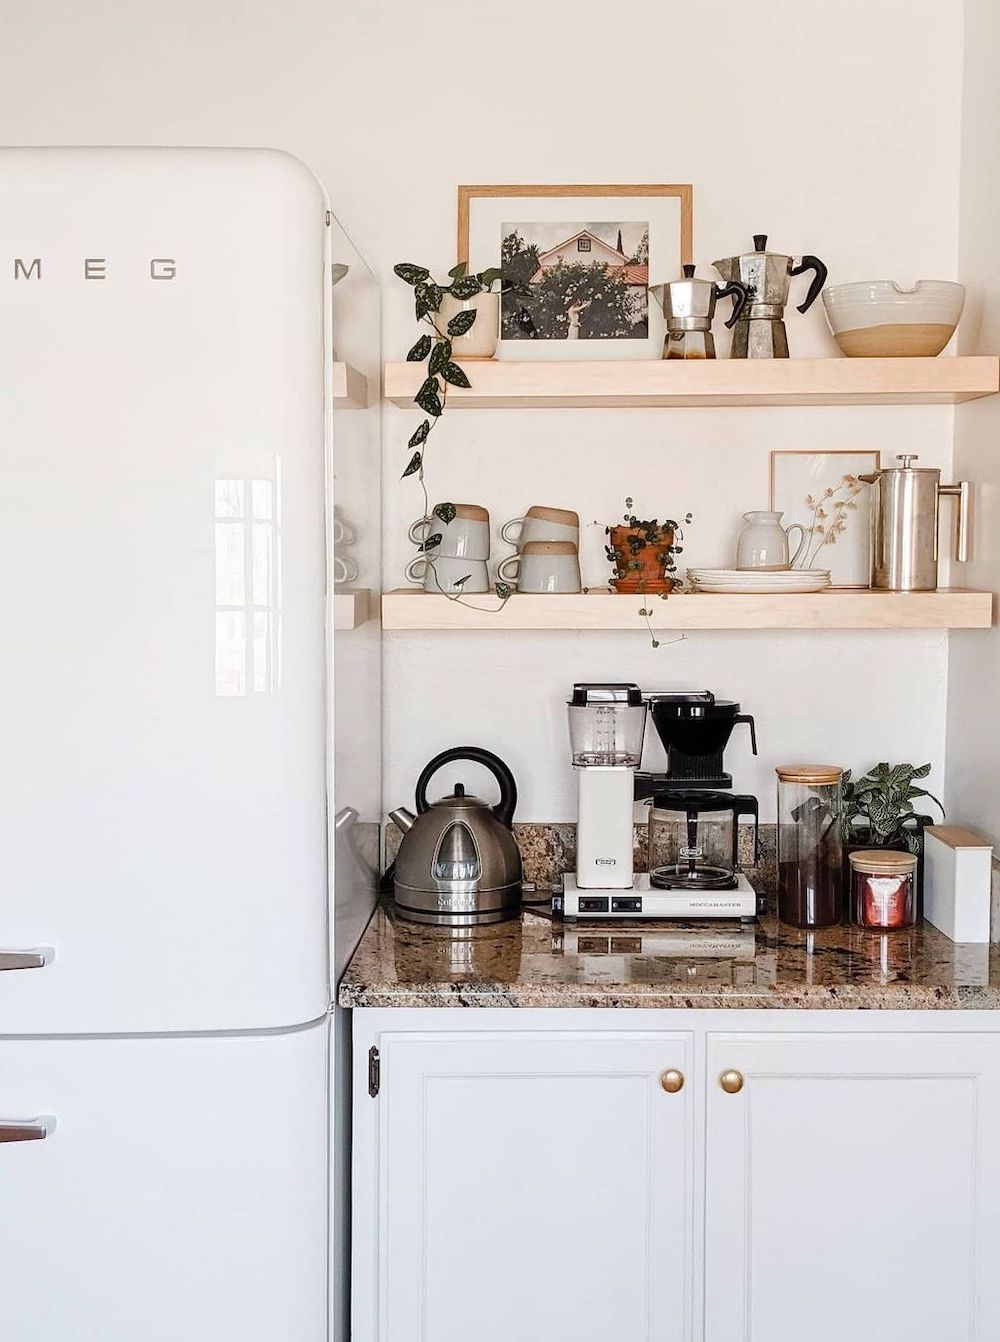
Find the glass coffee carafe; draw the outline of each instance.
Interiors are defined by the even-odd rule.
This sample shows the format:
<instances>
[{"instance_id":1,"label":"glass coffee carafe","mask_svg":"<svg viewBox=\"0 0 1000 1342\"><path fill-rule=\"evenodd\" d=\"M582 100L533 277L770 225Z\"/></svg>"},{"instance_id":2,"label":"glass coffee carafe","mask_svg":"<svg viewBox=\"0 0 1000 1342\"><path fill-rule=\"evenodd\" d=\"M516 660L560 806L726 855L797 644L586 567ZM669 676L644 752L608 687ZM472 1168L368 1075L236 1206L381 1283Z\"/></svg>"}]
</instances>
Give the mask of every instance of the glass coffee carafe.
<instances>
[{"instance_id":1,"label":"glass coffee carafe","mask_svg":"<svg viewBox=\"0 0 1000 1342\"><path fill-rule=\"evenodd\" d=\"M649 820L649 871L651 886L668 889L722 890L735 888L737 883L739 815L753 816L755 856L756 861L758 807L756 798L717 792L690 790L657 794L653 797Z\"/></svg>"}]
</instances>

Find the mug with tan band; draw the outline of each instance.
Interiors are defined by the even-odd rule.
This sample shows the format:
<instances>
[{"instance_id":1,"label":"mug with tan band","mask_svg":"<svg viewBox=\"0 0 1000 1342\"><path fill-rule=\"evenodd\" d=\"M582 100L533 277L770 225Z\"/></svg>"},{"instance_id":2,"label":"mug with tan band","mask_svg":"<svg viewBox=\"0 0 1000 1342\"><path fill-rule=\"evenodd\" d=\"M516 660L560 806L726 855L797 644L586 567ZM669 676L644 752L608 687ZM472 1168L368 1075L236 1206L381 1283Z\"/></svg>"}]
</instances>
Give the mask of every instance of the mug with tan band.
<instances>
[{"instance_id":1,"label":"mug with tan band","mask_svg":"<svg viewBox=\"0 0 1000 1342\"><path fill-rule=\"evenodd\" d=\"M513 519L504 524L501 530L502 540L522 550L527 543L551 541L568 542L579 548L579 517L576 511L535 505L528 509L523 517Z\"/></svg>"},{"instance_id":2,"label":"mug with tan band","mask_svg":"<svg viewBox=\"0 0 1000 1342\"><path fill-rule=\"evenodd\" d=\"M571 541L527 541L517 553L501 561L497 571L500 579L512 583L520 593L575 593L581 591L581 575L577 548Z\"/></svg>"},{"instance_id":3,"label":"mug with tan band","mask_svg":"<svg viewBox=\"0 0 1000 1342\"><path fill-rule=\"evenodd\" d=\"M434 551L439 556L479 560L487 560L490 555L490 517L487 509L478 505L468 504L453 504L454 513L447 522L443 521L436 511L414 522L409 529L409 538L414 544L423 545L430 536L437 534L441 535L441 541Z\"/></svg>"}]
</instances>

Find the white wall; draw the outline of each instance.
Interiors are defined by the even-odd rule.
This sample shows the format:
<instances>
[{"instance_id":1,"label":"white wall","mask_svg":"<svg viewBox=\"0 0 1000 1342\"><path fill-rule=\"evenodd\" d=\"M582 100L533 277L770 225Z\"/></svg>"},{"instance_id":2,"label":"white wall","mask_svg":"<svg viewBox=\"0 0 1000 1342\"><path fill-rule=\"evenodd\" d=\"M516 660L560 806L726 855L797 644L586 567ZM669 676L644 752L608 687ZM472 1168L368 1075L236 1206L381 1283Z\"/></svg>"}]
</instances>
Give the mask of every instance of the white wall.
<instances>
[{"instance_id":1,"label":"white wall","mask_svg":"<svg viewBox=\"0 0 1000 1342\"><path fill-rule=\"evenodd\" d=\"M960 205L960 275L970 288L970 300L960 336L963 353L996 352L1000 347L1000 283L996 263L997 223L1000 213L1000 89L996 76L997 54L1000 50L1000 12L994 0L965 0L965 52ZM1000 845L1000 632L953 635L949 689L947 793L953 810L965 822L976 826ZM954 475L974 481L976 496L974 559L961 581L997 592L1000 584L1000 400L993 398L958 408L956 418Z\"/></svg>"},{"instance_id":2,"label":"white wall","mask_svg":"<svg viewBox=\"0 0 1000 1342\"><path fill-rule=\"evenodd\" d=\"M749 245L752 232L766 229L775 248L818 253L835 279L955 275L961 13L949 0L848 0L844 3L686 3L640 0L621 12L621 45L632 53L616 66L611 37L596 40L588 17L608 15L606 3L537 4L518 18L508 9L430 0L417 6L358 4L345 14L336 97L364 113L377 147L355 141L344 146L343 209L386 279L386 356L400 358L415 336L406 290L391 275L391 263L407 258L445 271L452 263L457 182L690 180L695 186L695 253L700 265ZM943 764L947 640L939 635L697 635L653 653L641 629L633 635L388 636L386 642L386 801L408 802L419 767L439 748L469 740L491 746L509 761L520 783L523 819L568 819L575 814L562 703L574 679L627 677L649 687L710 687L758 716L762 754L755 764L741 743L730 753L737 786L759 792L766 816L773 806L773 765L781 759L821 756L864 768L886 757ZM645 516L694 511L686 553L693 562L728 562L742 510L766 505L771 448L878 447L887 461L904 448L947 468L953 417L948 409L859 408L852 410L450 413L434 437L427 464L434 498L484 503L498 524L533 502L577 508L585 524L584 581L596 585L607 576L600 532L630 494ZM419 512L418 487L397 480L416 415L390 407L386 413L386 584L402 585L407 523ZM789 337L795 356L834 352L819 305L805 317L790 314Z\"/></svg>"},{"instance_id":3,"label":"white wall","mask_svg":"<svg viewBox=\"0 0 1000 1342\"><path fill-rule=\"evenodd\" d=\"M962 10L950 0L709 0L632 0L609 34L607 0L535 3L528 11L455 0L358 0L350 5L322 0L176 0L169 6L111 0L27 0L6 14L0 57L0 127L7 142L274 143L302 156L326 182L342 219L386 283L385 354L400 358L414 335L406 293L391 276L392 262L411 258L444 270L454 261L455 187L460 181L691 181L695 189L695 249L700 264L746 246L753 231L767 230L776 249L817 252L837 279L955 275ZM622 676L652 687L709 686L758 715L763 756L755 767L741 745L731 752L738 786L759 791L767 815L778 757L820 755L863 767L886 755L943 765L947 642L940 635L697 635L653 653L640 630L633 636L392 636L386 658L387 801L408 801L418 769L432 752L467 737L507 756L521 783L523 819L572 816L562 702L573 679ZM479 413L449 416L436 435L430 466L435 496L486 503L498 523L534 501L578 508L585 521L614 519L626 493L647 513L695 511L687 554L694 561L726 561L740 511L766 503L769 449L810 446L916 448L928 463L949 464L952 415L947 409ZM386 412L387 585L398 585L408 552L404 526L419 510L416 484L397 481L414 416L392 408ZM819 308L789 322L793 355L831 351ZM598 527L586 539L585 581L604 577Z\"/></svg>"}]
</instances>

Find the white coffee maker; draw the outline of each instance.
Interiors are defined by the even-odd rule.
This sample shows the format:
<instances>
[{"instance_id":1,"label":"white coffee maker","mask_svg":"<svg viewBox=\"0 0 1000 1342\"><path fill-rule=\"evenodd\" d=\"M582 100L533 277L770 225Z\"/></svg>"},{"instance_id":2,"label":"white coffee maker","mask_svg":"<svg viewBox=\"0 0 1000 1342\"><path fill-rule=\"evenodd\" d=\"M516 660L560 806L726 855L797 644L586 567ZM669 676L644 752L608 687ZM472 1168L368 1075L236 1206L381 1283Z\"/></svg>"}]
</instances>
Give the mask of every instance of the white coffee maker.
<instances>
[{"instance_id":1,"label":"white coffee maker","mask_svg":"<svg viewBox=\"0 0 1000 1342\"><path fill-rule=\"evenodd\" d=\"M648 705L639 687L631 683L577 683L568 704L570 743L578 790L577 868L564 877L562 893L554 896L553 910L567 918L753 918L757 911L757 893L741 872L730 889L654 888L647 873L634 873L633 854L635 775L640 765Z\"/></svg>"}]
</instances>

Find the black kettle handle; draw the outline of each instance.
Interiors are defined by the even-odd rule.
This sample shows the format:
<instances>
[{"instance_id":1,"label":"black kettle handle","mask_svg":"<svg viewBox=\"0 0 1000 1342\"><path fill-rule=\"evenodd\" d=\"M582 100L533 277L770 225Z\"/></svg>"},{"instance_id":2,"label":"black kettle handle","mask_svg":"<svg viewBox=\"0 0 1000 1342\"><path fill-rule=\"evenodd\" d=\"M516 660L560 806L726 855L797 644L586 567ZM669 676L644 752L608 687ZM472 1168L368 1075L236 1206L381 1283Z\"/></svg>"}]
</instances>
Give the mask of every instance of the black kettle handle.
<instances>
[{"instance_id":1,"label":"black kettle handle","mask_svg":"<svg viewBox=\"0 0 1000 1342\"><path fill-rule=\"evenodd\" d=\"M501 794L500 801L492 808L492 812L507 828L511 827L517 800L517 790L514 776L506 764L498 756L483 748L474 746L453 747L432 758L424 768L417 781L415 799L417 814L428 811L427 786L432 776L445 764L460 760L466 760L482 764L492 773L500 787Z\"/></svg>"},{"instance_id":2,"label":"black kettle handle","mask_svg":"<svg viewBox=\"0 0 1000 1342\"><path fill-rule=\"evenodd\" d=\"M815 272L805 299L796 309L801 313L805 313L818 296L827 279L828 271L826 265L817 257L810 255L805 255L800 258L799 263L791 268L790 272L791 276L796 276L811 270Z\"/></svg>"},{"instance_id":3,"label":"black kettle handle","mask_svg":"<svg viewBox=\"0 0 1000 1342\"><path fill-rule=\"evenodd\" d=\"M726 329L731 329L739 319L747 303L749 295L747 287L738 281L731 281L724 285L717 285L717 299L720 300L730 296L734 297L735 301L731 316L725 323Z\"/></svg>"}]
</instances>

